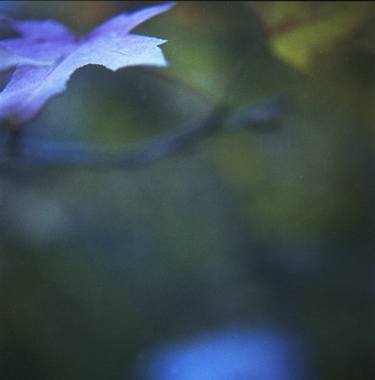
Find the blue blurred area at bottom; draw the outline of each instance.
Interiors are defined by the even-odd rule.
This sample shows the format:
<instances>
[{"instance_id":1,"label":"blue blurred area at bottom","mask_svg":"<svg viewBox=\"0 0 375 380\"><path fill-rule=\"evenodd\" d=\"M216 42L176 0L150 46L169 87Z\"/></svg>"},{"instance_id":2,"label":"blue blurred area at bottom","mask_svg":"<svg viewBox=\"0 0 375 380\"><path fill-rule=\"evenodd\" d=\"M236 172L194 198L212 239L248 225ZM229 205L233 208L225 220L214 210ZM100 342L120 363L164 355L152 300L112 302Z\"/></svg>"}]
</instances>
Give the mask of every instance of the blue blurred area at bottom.
<instances>
[{"instance_id":1,"label":"blue blurred area at bottom","mask_svg":"<svg viewBox=\"0 0 375 380\"><path fill-rule=\"evenodd\" d=\"M271 380L297 380L306 379L306 373L303 369L303 351L293 336L271 330L255 330L239 328L232 328L203 334L191 339L182 340L178 342L164 345L143 356L139 364L139 375L142 380Z\"/></svg>"}]
</instances>

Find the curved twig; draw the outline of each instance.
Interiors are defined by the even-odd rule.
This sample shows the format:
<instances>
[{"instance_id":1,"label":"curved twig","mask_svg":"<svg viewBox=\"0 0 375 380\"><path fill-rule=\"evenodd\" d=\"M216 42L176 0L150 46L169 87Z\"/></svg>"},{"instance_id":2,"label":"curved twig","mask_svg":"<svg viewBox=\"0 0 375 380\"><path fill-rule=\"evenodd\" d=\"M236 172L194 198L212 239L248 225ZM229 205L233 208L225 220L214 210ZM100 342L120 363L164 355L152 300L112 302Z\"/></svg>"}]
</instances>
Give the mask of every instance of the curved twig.
<instances>
[{"instance_id":1,"label":"curved twig","mask_svg":"<svg viewBox=\"0 0 375 380\"><path fill-rule=\"evenodd\" d=\"M1 171L8 170L31 168L52 168L61 167L70 168L74 167L81 168L106 168L130 170L146 166L164 157L170 156L184 151L189 147L220 130L235 131L239 129L248 128L256 129L263 126L278 122L285 113L285 104L277 98L266 101L257 105L243 109L231 115L225 105L214 106L205 118L199 122L182 129L175 130L169 133L160 135L132 149L127 145L122 145L115 148L107 148L101 145L76 143L70 143L42 142L23 138L14 131L10 131L9 138L0 140L0 167Z\"/></svg>"}]
</instances>

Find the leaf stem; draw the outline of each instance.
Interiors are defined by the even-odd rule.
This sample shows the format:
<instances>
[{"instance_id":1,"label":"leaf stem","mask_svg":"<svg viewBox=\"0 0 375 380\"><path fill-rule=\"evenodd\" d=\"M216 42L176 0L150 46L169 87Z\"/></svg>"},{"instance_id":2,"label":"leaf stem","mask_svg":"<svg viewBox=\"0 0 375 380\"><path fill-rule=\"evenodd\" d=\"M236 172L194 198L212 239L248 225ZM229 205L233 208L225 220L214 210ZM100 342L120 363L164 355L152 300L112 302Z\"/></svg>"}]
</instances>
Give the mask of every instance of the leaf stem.
<instances>
[{"instance_id":1,"label":"leaf stem","mask_svg":"<svg viewBox=\"0 0 375 380\"><path fill-rule=\"evenodd\" d=\"M75 168L114 169L130 170L137 169L147 166L163 158L184 152L190 147L220 131L234 132L243 129L257 130L269 122L273 123L285 115L285 108L279 98L267 100L256 105L231 113L226 105L213 106L207 116L199 122L190 124L183 129L179 128L168 133L159 135L133 149L129 149L129 145L120 145L115 149L95 144L43 142L23 138L21 142L20 130L12 130L8 139L0 142L0 147L4 144L6 149L0 150L0 170L7 171L14 169L41 168L54 169L58 167L69 169Z\"/></svg>"}]
</instances>

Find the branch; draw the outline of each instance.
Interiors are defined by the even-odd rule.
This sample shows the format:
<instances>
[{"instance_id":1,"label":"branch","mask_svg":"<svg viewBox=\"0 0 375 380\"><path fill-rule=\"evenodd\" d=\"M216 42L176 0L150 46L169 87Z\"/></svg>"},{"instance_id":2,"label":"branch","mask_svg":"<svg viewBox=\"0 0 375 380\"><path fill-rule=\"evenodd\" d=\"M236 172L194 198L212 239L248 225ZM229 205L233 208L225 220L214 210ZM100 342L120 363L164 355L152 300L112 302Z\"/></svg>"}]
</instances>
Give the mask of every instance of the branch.
<instances>
[{"instance_id":1,"label":"branch","mask_svg":"<svg viewBox=\"0 0 375 380\"><path fill-rule=\"evenodd\" d=\"M127 145L120 145L115 149L93 144L44 142L27 139L23 139L19 133L11 130L8 139L0 139L0 171L8 170L34 168L45 168L56 169L56 167L65 168L90 168L101 169L105 168L129 170L136 169L147 166L159 159L183 152L189 147L212 135L221 130L226 131L236 131L244 128L257 130L276 123L278 125L286 110L283 99L276 98L266 101L255 106L245 108L231 115L225 105L214 106L206 117L198 123L189 126L182 130L181 129L157 136L149 141L131 150Z\"/></svg>"}]
</instances>

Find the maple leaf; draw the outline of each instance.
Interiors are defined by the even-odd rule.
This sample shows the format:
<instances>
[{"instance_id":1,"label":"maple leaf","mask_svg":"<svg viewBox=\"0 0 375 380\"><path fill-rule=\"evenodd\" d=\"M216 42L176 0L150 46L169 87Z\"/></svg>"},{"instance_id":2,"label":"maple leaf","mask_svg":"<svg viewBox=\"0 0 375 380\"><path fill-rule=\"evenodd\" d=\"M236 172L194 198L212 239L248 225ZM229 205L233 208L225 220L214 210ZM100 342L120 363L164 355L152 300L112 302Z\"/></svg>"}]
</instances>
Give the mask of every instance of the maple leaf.
<instances>
[{"instance_id":1,"label":"maple leaf","mask_svg":"<svg viewBox=\"0 0 375 380\"><path fill-rule=\"evenodd\" d=\"M169 9L174 3L164 3L139 10L129 14L125 13L115 16L94 29L86 36L78 37L62 24L54 20L36 21L25 21L7 20L13 30L19 33L20 37L0 40L0 70L5 70L16 67L9 81L0 94L0 122L6 120L13 125L21 125L36 115L50 98L63 92L72 74L78 69L87 65L101 65L113 71L124 67L140 65L165 66L167 62L159 46L167 41L162 39L128 33L144 21Z\"/></svg>"}]
</instances>

